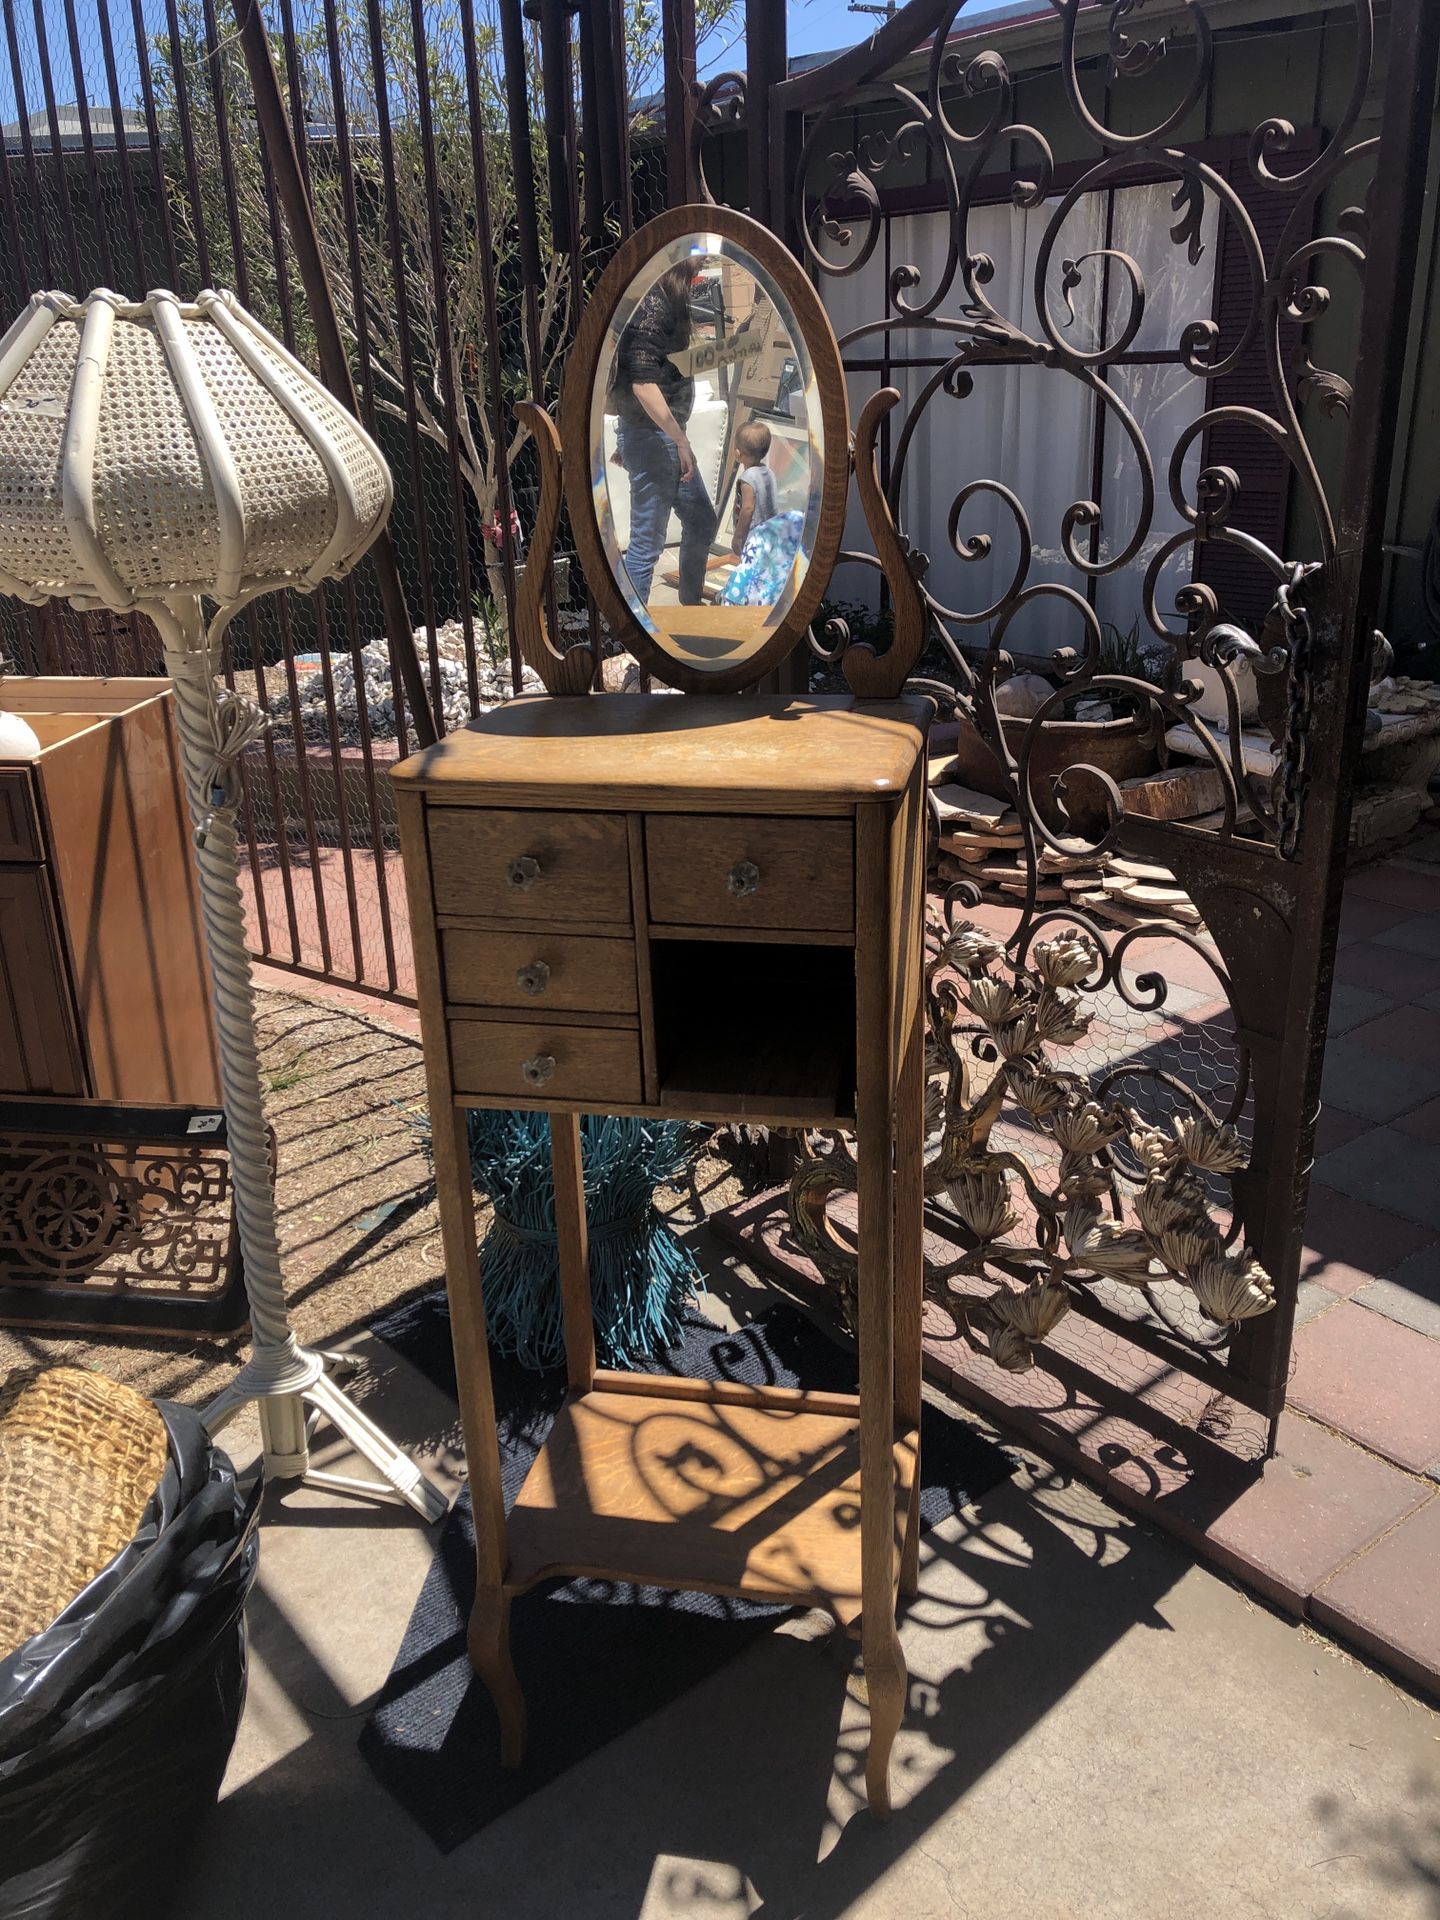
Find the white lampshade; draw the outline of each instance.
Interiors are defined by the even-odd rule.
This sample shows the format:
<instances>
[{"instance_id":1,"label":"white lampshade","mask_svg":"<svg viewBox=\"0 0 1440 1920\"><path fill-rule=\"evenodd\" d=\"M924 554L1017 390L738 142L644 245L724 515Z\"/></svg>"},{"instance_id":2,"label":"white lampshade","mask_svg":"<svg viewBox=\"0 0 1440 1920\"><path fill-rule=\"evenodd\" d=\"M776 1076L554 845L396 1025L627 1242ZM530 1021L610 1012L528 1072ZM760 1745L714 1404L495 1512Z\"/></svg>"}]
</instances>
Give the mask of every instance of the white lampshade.
<instances>
[{"instance_id":1,"label":"white lampshade","mask_svg":"<svg viewBox=\"0 0 1440 1920\"><path fill-rule=\"evenodd\" d=\"M81 302L59 292L38 293L0 342L0 589L35 603L53 595L119 612L185 594L228 602L287 584L307 589L350 570L385 524L393 497L389 472L378 447L318 381L227 292L207 291L191 304L161 291L133 304L102 288Z\"/></svg>"}]
</instances>

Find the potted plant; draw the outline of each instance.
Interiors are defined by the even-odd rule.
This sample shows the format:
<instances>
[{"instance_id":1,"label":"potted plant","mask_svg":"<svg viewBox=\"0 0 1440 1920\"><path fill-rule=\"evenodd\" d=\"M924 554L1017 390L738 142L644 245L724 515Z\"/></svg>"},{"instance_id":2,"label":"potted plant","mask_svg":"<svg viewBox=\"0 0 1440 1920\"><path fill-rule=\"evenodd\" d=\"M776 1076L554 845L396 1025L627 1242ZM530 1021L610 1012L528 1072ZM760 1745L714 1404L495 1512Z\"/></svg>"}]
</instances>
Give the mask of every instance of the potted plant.
<instances>
[{"instance_id":1,"label":"potted plant","mask_svg":"<svg viewBox=\"0 0 1440 1920\"><path fill-rule=\"evenodd\" d=\"M1154 702L1102 682L1113 675L1146 682L1155 678L1155 661L1139 639L1138 622L1126 632L1108 623L1104 626L1096 678L1103 684L1087 686L1040 723L1029 749L1028 784L1034 811L1052 831L1072 830L1091 836L1103 831L1109 817L1105 793L1099 783L1081 776L1064 782L1062 811L1060 783L1071 770L1094 768L1119 785L1156 769L1166 721ZM1018 764L1036 714L1060 683L1039 674L1022 674L996 686L996 706L1009 757ZM955 780L995 798L1011 797L1011 777L962 702L956 743Z\"/></svg>"}]
</instances>

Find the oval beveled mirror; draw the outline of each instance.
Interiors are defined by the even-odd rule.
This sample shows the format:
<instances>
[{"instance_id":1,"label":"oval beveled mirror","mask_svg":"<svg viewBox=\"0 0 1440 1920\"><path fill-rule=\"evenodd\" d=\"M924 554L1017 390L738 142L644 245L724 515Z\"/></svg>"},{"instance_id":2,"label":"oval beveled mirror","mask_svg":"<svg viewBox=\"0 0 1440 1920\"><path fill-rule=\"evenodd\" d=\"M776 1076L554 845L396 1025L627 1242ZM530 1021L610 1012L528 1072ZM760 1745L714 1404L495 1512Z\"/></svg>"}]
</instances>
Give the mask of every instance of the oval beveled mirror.
<instances>
[{"instance_id":1,"label":"oval beveled mirror","mask_svg":"<svg viewBox=\"0 0 1440 1920\"><path fill-rule=\"evenodd\" d=\"M820 301L795 261L766 229L727 208L673 208L620 247L597 287L568 360L560 406L560 434L567 500L586 577L607 620L654 676L690 691L730 691L768 673L799 639L822 599L838 550L845 512L849 457L844 381L834 337Z\"/></svg>"}]
</instances>

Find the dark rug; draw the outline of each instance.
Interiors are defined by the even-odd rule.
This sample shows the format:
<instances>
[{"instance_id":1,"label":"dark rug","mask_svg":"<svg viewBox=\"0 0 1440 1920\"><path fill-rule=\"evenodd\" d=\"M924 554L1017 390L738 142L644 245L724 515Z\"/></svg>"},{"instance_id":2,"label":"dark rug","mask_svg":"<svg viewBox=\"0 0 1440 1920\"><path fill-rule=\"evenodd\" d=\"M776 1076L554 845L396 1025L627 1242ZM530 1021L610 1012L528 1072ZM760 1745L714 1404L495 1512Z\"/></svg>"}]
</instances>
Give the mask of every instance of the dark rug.
<instances>
[{"instance_id":1,"label":"dark rug","mask_svg":"<svg viewBox=\"0 0 1440 1920\"><path fill-rule=\"evenodd\" d=\"M410 1619L396 1663L360 1736L360 1751L378 1779L446 1853L514 1805L714 1672L791 1610L783 1606L586 1579L550 1582L516 1599L512 1607L512 1653L530 1713L525 1763L513 1772L500 1768L498 1722L488 1693L469 1668L463 1631L474 1591L473 1522L467 1490L442 1526L434 1562ZM703 1378L853 1392L856 1360L801 1313L782 1303L738 1333L724 1333L692 1311L687 1313L680 1343L654 1369ZM969 1424L926 1405L922 1420L922 1518L928 1527L1012 1475L1015 1463ZM495 1355L492 1364L507 1509L513 1502L565 1393L564 1373L537 1374ZM444 1292L439 1289L372 1323L371 1329L453 1396L455 1381Z\"/></svg>"}]
</instances>

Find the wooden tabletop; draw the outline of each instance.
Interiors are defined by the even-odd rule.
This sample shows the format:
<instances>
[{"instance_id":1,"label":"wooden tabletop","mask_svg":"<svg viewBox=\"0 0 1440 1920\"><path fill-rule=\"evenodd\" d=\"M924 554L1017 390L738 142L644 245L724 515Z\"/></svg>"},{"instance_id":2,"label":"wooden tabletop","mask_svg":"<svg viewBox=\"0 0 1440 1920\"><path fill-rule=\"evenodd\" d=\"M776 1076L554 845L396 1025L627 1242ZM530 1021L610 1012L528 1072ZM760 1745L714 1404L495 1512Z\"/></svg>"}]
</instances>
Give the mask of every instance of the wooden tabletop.
<instances>
[{"instance_id":1,"label":"wooden tabletop","mask_svg":"<svg viewBox=\"0 0 1440 1920\"><path fill-rule=\"evenodd\" d=\"M772 812L848 812L858 801L891 799L902 792L922 751L932 703L918 695L867 703L848 695L748 697L693 695L606 694L579 697L525 696L504 705L401 763L392 778L426 789L438 801L487 805L627 807L722 812L745 806Z\"/></svg>"}]
</instances>

